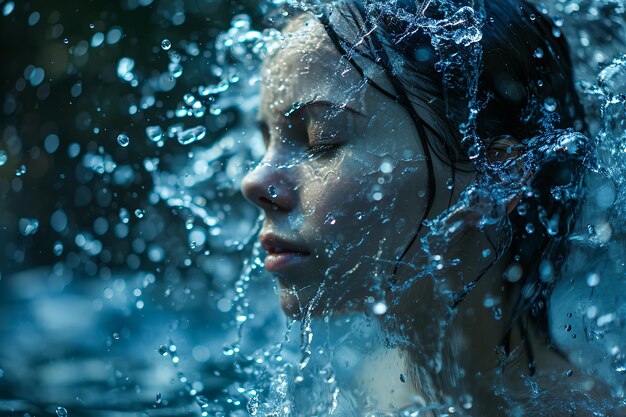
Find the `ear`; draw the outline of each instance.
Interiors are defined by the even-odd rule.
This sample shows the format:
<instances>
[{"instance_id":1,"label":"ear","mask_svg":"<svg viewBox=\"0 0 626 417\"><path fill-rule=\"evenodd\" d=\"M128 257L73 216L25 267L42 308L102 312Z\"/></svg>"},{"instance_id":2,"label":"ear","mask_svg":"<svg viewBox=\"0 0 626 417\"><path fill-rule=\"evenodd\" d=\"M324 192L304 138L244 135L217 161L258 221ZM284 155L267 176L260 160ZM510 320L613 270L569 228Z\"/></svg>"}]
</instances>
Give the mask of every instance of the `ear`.
<instances>
[{"instance_id":1,"label":"ear","mask_svg":"<svg viewBox=\"0 0 626 417\"><path fill-rule=\"evenodd\" d=\"M498 172L498 176L501 181L524 183L528 181L532 176L532 172L527 169L522 158L522 152L519 141L512 136L504 135L493 139L489 145L487 151L487 158L489 163L495 170L502 165L502 168L507 167L506 171ZM521 197L520 193L510 199L505 206L508 215L515 209Z\"/></svg>"}]
</instances>

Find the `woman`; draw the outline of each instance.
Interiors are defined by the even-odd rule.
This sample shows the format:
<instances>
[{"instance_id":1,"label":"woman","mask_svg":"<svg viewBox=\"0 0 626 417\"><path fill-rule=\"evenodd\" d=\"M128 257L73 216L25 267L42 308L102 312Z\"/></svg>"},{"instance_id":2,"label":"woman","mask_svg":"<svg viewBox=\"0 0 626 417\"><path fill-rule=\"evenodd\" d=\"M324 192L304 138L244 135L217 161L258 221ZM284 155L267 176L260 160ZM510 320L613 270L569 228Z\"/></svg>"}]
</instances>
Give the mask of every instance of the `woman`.
<instances>
[{"instance_id":1,"label":"woman","mask_svg":"<svg viewBox=\"0 0 626 417\"><path fill-rule=\"evenodd\" d=\"M268 151L260 164L244 178L243 193L264 212L265 218L259 238L267 254L264 267L278 278L282 310L298 319L361 311L381 317L392 358L378 361L403 374L391 381L377 374L363 390L379 392L378 410L394 411L413 406L432 406L432 410L466 409L470 415L583 415L576 401L592 401L605 395L601 386L583 375L572 374L569 363L552 344L545 312L551 289L566 254L564 239L570 232L580 201L584 158L589 149L583 135L584 117L574 88L567 46L550 21L529 4L512 0L489 0L482 8L455 1L393 2L367 2L344 0L311 12L289 10L281 49L264 61L259 119ZM586 387L565 397L559 392L542 391L567 377L567 387Z\"/></svg>"}]
</instances>

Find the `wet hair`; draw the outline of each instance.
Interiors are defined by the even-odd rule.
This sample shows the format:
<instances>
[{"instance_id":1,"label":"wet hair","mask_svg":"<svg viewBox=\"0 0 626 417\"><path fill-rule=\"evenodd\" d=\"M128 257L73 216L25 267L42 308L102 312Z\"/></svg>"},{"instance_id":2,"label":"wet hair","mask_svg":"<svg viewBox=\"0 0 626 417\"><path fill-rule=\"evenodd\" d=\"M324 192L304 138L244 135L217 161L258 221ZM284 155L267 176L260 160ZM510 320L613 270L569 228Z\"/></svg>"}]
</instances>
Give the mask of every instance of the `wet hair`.
<instances>
[{"instance_id":1,"label":"wet hair","mask_svg":"<svg viewBox=\"0 0 626 417\"><path fill-rule=\"evenodd\" d=\"M460 39L433 39L432 31L415 24L417 18L445 19L465 4L462 0L425 1L420 4L410 0L387 1L344 0L334 3L332 10L318 16L336 47L352 64L368 83L390 98L403 105L413 120L424 149L429 172L427 216L433 202L436 189L432 161L436 157L456 171L472 171L476 168L470 158L471 143L464 139L470 132L487 148L491 141L501 136L511 136L522 146L549 129L585 129L583 110L574 87L572 68L566 41L552 21L527 2L515 0L484 0L484 16L466 14L468 24L475 18L483 22L481 42L456 42ZM524 272L516 283L505 282L511 313L503 335L503 345L508 354L512 328L516 325L524 336L530 322L547 337L546 303L554 281L545 277L545 269L557 271L567 255L566 238L574 224L580 201L575 199L555 199L550 191L555 187L575 182L582 185L583 169L576 162L560 161L545 164L535 175L530 187L518 204L519 209L508 215L512 225L511 261ZM375 62L387 76L383 87L369 78L360 63L364 59ZM531 372L533 368L532 350L525 337ZM479 109L475 120L468 125L471 108ZM556 218L558 227L547 230L543 226ZM525 226L530 223L536 227L533 233ZM471 30L464 32L466 36L476 36ZM441 59L448 59L444 67Z\"/></svg>"}]
</instances>

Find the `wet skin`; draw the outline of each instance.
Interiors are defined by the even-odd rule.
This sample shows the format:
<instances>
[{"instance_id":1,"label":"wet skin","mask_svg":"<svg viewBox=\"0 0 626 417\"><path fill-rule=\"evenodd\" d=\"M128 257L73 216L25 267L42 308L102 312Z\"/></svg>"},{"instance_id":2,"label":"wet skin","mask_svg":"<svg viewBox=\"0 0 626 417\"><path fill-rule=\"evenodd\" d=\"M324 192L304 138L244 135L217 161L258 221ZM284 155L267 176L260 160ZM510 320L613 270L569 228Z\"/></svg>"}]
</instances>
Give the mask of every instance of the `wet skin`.
<instances>
[{"instance_id":1,"label":"wet skin","mask_svg":"<svg viewBox=\"0 0 626 417\"><path fill-rule=\"evenodd\" d=\"M319 307L359 309L369 296L377 296L371 287L388 275L413 236L426 207L427 170L424 155L413 122L404 108L363 82L363 78L338 52L319 22L305 15L294 20L287 28L284 48L264 62L259 120L267 146L266 154L255 169L246 176L242 185L245 196L264 211L265 219L260 238L269 254L265 260L266 269L275 274L281 287L281 304L286 313L297 316L314 297L320 286L324 284L324 295L319 298ZM441 192L435 205L441 206L449 202L450 192ZM447 167L438 167L435 174L443 184L448 173Z\"/></svg>"}]
</instances>

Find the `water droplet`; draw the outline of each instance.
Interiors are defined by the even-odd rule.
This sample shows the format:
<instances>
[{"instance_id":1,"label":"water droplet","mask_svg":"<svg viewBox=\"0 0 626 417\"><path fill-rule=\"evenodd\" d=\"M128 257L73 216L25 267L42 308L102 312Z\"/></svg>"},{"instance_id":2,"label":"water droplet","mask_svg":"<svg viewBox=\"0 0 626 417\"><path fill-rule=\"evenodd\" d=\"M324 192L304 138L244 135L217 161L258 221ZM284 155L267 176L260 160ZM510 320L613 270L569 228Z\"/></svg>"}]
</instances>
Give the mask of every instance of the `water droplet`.
<instances>
[{"instance_id":1,"label":"water droplet","mask_svg":"<svg viewBox=\"0 0 626 417\"><path fill-rule=\"evenodd\" d=\"M172 45L170 40L166 39L163 39L161 43L161 48L166 51L170 49Z\"/></svg>"},{"instance_id":2,"label":"water droplet","mask_svg":"<svg viewBox=\"0 0 626 417\"><path fill-rule=\"evenodd\" d=\"M56 243L55 241L53 248L53 252L55 256L60 256L63 252L63 245L61 242L57 241Z\"/></svg>"},{"instance_id":3,"label":"water droplet","mask_svg":"<svg viewBox=\"0 0 626 417\"><path fill-rule=\"evenodd\" d=\"M477 146L473 145L468 149L468 155L469 159L473 160L479 157L480 153L480 149Z\"/></svg>"},{"instance_id":4,"label":"water droplet","mask_svg":"<svg viewBox=\"0 0 626 417\"><path fill-rule=\"evenodd\" d=\"M388 174L392 172L394 167L390 161L385 160L385 161L382 162L380 166L380 171L383 173Z\"/></svg>"},{"instance_id":5,"label":"water droplet","mask_svg":"<svg viewBox=\"0 0 626 417\"><path fill-rule=\"evenodd\" d=\"M377 315L381 315L385 313L387 310L387 306L385 302L381 301L377 302L372 306L372 312Z\"/></svg>"},{"instance_id":6,"label":"water droplet","mask_svg":"<svg viewBox=\"0 0 626 417\"><path fill-rule=\"evenodd\" d=\"M95 24L91 23L89 24L89 28L94 29L95 28Z\"/></svg>"},{"instance_id":7,"label":"water droplet","mask_svg":"<svg viewBox=\"0 0 626 417\"><path fill-rule=\"evenodd\" d=\"M527 223L525 227L525 229L528 234L532 234L534 232L535 228L535 226L531 223Z\"/></svg>"},{"instance_id":8,"label":"water droplet","mask_svg":"<svg viewBox=\"0 0 626 417\"><path fill-rule=\"evenodd\" d=\"M64 44L67 44L65 45L69 44L69 39L68 38L64 38L64 41L63 39Z\"/></svg>"},{"instance_id":9,"label":"water droplet","mask_svg":"<svg viewBox=\"0 0 626 417\"><path fill-rule=\"evenodd\" d=\"M543 58L544 54L544 52L542 48L537 48L534 52L533 54L534 58L540 59Z\"/></svg>"},{"instance_id":10,"label":"water droplet","mask_svg":"<svg viewBox=\"0 0 626 417\"><path fill-rule=\"evenodd\" d=\"M196 126L196 127L185 130L178 133L178 142L182 145L188 145L194 142L198 141L202 139L206 136L206 128L203 126Z\"/></svg>"},{"instance_id":11,"label":"water droplet","mask_svg":"<svg viewBox=\"0 0 626 417\"><path fill-rule=\"evenodd\" d=\"M58 417L66 417L68 416L68 412L64 407L58 406L56 410L56 413Z\"/></svg>"},{"instance_id":12,"label":"water droplet","mask_svg":"<svg viewBox=\"0 0 626 417\"><path fill-rule=\"evenodd\" d=\"M278 194L275 186L271 185L269 185L268 188L268 194L269 194L271 198L276 198Z\"/></svg>"},{"instance_id":13,"label":"water droplet","mask_svg":"<svg viewBox=\"0 0 626 417\"><path fill-rule=\"evenodd\" d=\"M247 404L247 409L250 414L250 415L254 416L256 415L258 410L259 404L258 396L254 394L249 400Z\"/></svg>"},{"instance_id":14,"label":"water droplet","mask_svg":"<svg viewBox=\"0 0 626 417\"><path fill-rule=\"evenodd\" d=\"M544 109L549 112L553 112L555 111L557 107L557 103L555 99L551 97L547 97L544 101L543 106L544 104Z\"/></svg>"},{"instance_id":15,"label":"water droplet","mask_svg":"<svg viewBox=\"0 0 626 417\"><path fill-rule=\"evenodd\" d=\"M8 155L6 151L2 150L0 150L0 166L3 166L8 160Z\"/></svg>"},{"instance_id":16,"label":"water droplet","mask_svg":"<svg viewBox=\"0 0 626 417\"><path fill-rule=\"evenodd\" d=\"M124 135L123 133L118 135L117 140L118 144L123 147L127 147L129 145L130 141L129 137L125 134Z\"/></svg>"},{"instance_id":17,"label":"water droplet","mask_svg":"<svg viewBox=\"0 0 626 417\"><path fill-rule=\"evenodd\" d=\"M186 93L183 97L184 102L189 106L191 106L196 102L196 98L191 94L190 93Z\"/></svg>"},{"instance_id":18,"label":"water droplet","mask_svg":"<svg viewBox=\"0 0 626 417\"><path fill-rule=\"evenodd\" d=\"M600 275L594 272L588 275L586 279L587 285L591 287L594 287L598 285L600 281Z\"/></svg>"},{"instance_id":19,"label":"water droplet","mask_svg":"<svg viewBox=\"0 0 626 417\"><path fill-rule=\"evenodd\" d=\"M402 383L406 383L407 382L407 378L405 374L401 373L400 376L400 380Z\"/></svg>"},{"instance_id":20,"label":"water droplet","mask_svg":"<svg viewBox=\"0 0 626 417\"><path fill-rule=\"evenodd\" d=\"M134 213L136 217L140 219L144 217L145 213L145 211L141 209L136 209Z\"/></svg>"},{"instance_id":21,"label":"water droplet","mask_svg":"<svg viewBox=\"0 0 626 417\"><path fill-rule=\"evenodd\" d=\"M218 106L214 105L211 105L210 108L209 112L213 115L215 116L219 116L222 112L222 108Z\"/></svg>"},{"instance_id":22,"label":"water droplet","mask_svg":"<svg viewBox=\"0 0 626 417\"><path fill-rule=\"evenodd\" d=\"M159 391L156 395L156 404L161 404L162 400L162 395Z\"/></svg>"},{"instance_id":23,"label":"water droplet","mask_svg":"<svg viewBox=\"0 0 626 417\"><path fill-rule=\"evenodd\" d=\"M464 409L468 410L472 408L473 406L473 397L469 394L465 394L461 396L461 404Z\"/></svg>"},{"instance_id":24,"label":"water droplet","mask_svg":"<svg viewBox=\"0 0 626 417\"><path fill-rule=\"evenodd\" d=\"M148 126L145 131L149 139L154 142L157 142L161 140L163 136L163 132L161 127L159 126Z\"/></svg>"},{"instance_id":25,"label":"water droplet","mask_svg":"<svg viewBox=\"0 0 626 417\"><path fill-rule=\"evenodd\" d=\"M128 210L124 208L121 208L119 212L119 217L122 222L122 223L126 224L128 223L130 219L130 215Z\"/></svg>"},{"instance_id":26,"label":"water droplet","mask_svg":"<svg viewBox=\"0 0 626 417\"><path fill-rule=\"evenodd\" d=\"M164 357L168 355L169 354L169 350L168 350L167 346L163 345L161 345L158 349L159 354Z\"/></svg>"}]
</instances>

